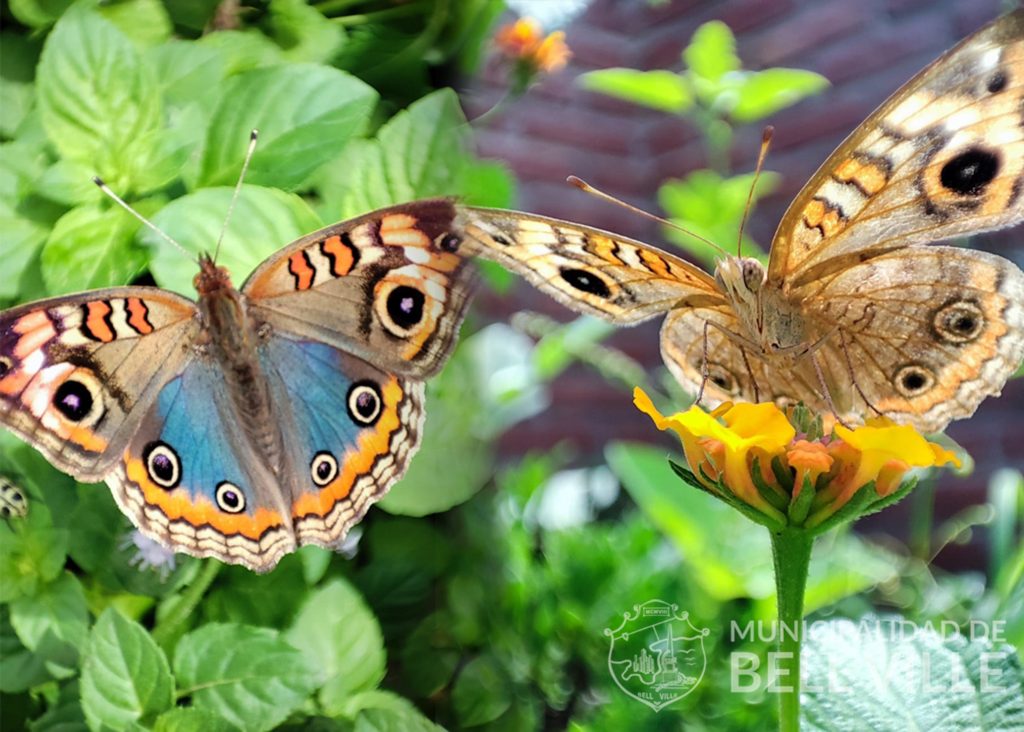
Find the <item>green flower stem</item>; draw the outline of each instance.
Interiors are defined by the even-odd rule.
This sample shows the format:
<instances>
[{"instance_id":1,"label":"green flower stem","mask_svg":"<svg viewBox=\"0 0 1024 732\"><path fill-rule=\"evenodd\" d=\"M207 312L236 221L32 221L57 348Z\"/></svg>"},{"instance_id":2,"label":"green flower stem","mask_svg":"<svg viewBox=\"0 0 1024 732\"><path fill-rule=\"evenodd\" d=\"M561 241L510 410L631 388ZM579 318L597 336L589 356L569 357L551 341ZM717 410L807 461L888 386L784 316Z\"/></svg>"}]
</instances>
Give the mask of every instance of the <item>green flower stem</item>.
<instances>
[{"instance_id":1,"label":"green flower stem","mask_svg":"<svg viewBox=\"0 0 1024 732\"><path fill-rule=\"evenodd\" d=\"M159 644L174 637L174 635L196 608L213 582L223 565L219 560L205 560L199 574L180 596L173 608L165 617L158 622L152 633L154 639Z\"/></svg>"},{"instance_id":2,"label":"green flower stem","mask_svg":"<svg viewBox=\"0 0 1024 732\"><path fill-rule=\"evenodd\" d=\"M777 666L779 673L779 729L783 732L798 732L800 725L800 656L802 637L803 602L813 540L809 532L792 528L786 528L771 534L776 585L779 628L779 654Z\"/></svg>"}]
</instances>

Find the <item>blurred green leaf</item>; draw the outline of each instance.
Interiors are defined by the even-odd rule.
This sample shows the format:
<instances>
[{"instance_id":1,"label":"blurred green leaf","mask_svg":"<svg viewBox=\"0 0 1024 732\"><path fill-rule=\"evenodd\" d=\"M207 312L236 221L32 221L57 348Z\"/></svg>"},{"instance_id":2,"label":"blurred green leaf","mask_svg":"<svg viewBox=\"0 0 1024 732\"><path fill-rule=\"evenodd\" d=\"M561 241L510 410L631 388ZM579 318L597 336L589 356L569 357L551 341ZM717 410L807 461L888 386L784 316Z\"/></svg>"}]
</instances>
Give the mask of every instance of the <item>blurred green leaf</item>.
<instances>
[{"instance_id":1,"label":"blurred green leaf","mask_svg":"<svg viewBox=\"0 0 1024 732\"><path fill-rule=\"evenodd\" d=\"M218 263L224 266L241 282L259 263L294 239L320 227L321 223L305 201L298 196L275 189L245 185L238 199L218 256ZM193 254L213 251L230 205L233 188L204 189L181 197L171 202L152 217L153 223ZM150 247L152 272L159 286L187 295L194 295L193 279L198 270L197 265L149 229L142 231L141 240Z\"/></svg>"},{"instance_id":2,"label":"blurred green leaf","mask_svg":"<svg viewBox=\"0 0 1024 732\"><path fill-rule=\"evenodd\" d=\"M286 66L250 71L229 80L212 117L201 155L198 177L192 188L233 184L239 177L251 130L259 130L260 138L246 178L250 184L265 184L287 189L299 187L326 160L339 153L351 138L363 132L377 99L377 93L362 81L336 69L310 64L291 64Z\"/></svg>"},{"instance_id":3,"label":"blurred green leaf","mask_svg":"<svg viewBox=\"0 0 1024 732\"><path fill-rule=\"evenodd\" d=\"M401 651L403 677L412 692L419 697L428 698L439 692L450 683L461 657L458 645L451 631L451 619L445 612L437 612L426 617L409 636Z\"/></svg>"},{"instance_id":4,"label":"blurred green leaf","mask_svg":"<svg viewBox=\"0 0 1024 732\"><path fill-rule=\"evenodd\" d=\"M173 666L181 694L190 696L194 707L210 711L242 729L256 732L273 729L301 706L316 687L316 672L307 659L272 629L233 624L209 623L181 638L175 651Z\"/></svg>"},{"instance_id":5,"label":"blurred green leaf","mask_svg":"<svg viewBox=\"0 0 1024 732\"><path fill-rule=\"evenodd\" d=\"M89 615L82 586L74 576L66 572L61 577L45 586L39 593L12 602L10 609L10 622L22 644L44 662L49 673L56 678L68 676L77 668L80 653L84 651L89 631Z\"/></svg>"},{"instance_id":6,"label":"blurred green leaf","mask_svg":"<svg viewBox=\"0 0 1024 732\"><path fill-rule=\"evenodd\" d=\"M10 623L8 609L0 606L0 694L14 694L26 691L52 678L47 670L45 659L26 648L19 639Z\"/></svg>"},{"instance_id":7,"label":"blurred green leaf","mask_svg":"<svg viewBox=\"0 0 1024 732\"><path fill-rule=\"evenodd\" d=\"M39 587L55 579L62 571L67 551L68 534L66 530L53 527L49 510L45 504L36 502L30 505L28 515L17 524L18 530L14 531L4 522L0 522L0 602L10 602L18 598L34 595Z\"/></svg>"},{"instance_id":8,"label":"blurred green leaf","mask_svg":"<svg viewBox=\"0 0 1024 732\"><path fill-rule=\"evenodd\" d=\"M323 710L330 716L338 715L344 708L348 698L359 692L374 689L384 677L386 660L383 639L379 625L360 595L347 581L338 578L315 590L308 598L299 611L284 638L302 653L318 674L319 698Z\"/></svg>"},{"instance_id":9,"label":"blurred green leaf","mask_svg":"<svg viewBox=\"0 0 1024 732\"><path fill-rule=\"evenodd\" d=\"M235 732L239 728L209 710L186 707L177 707L163 713L157 718L153 727L153 732Z\"/></svg>"},{"instance_id":10,"label":"blurred green leaf","mask_svg":"<svg viewBox=\"0 0 1024 732\"><path fill-rule=\"evenodd\" d=\"M326 217L349 217L384 206L425 197L459 194L458 184L472 181L473 177L465 178L465 169L470 164L469 131L457 97L451 89L441 89L422 98L392 117L378 132L375 140L350 145L339 162L320 172ZM498 172L493 169L486 174L493 178Z\"/></svg>"},{"instance_id":11,"label":"blurred green leaf","mask_svg":"<svg viewBox=\"0 0 1024 732\"><path fill-rule=\"evenodd\" d=\"M361 693L350 698L346 703L343 716L352 719L356 732L443 732L443 729L429 720L409 701L391 692L380 690L374 690Z\"/></svg>"},{"instance_id":12,"label":"blurred green leaf","mask_svg":"<svg viewBox=\"0 0 1024 732\"><path fill-rule=\"evenodd\" d=\"M509 707L512 701L507 680L504 676L500 663L492 655L484 654L474 658L461 669L452 692L452 700L459 723L464 727L473 727L491 722L503 714Z\"/></svg>"},{"instance_id":13,"label":"blurred green leaf","mask_svg":"<svg viewBox=\"0 0 1024 732\"><path fill-rule=\"evenodd\" d=\"M0 76L0 97L4 100L0 108L0 137L7 138L14 138L18 128L26 118L34 103L35 90L31 83L14 81Z\"/></svg>"},{"instance_id":14,"label":"blurred green leaf","mask_svg":"<svg viewBox=\"0 0 1024 732\"><path fill-rule=\"evenodd\" d=\"M670 179L660 187L658 193L659 203L673 222L718 245L727 251L734 251L740 225L754 178L753 173L738 175L726 178L711 170L697 170L682 179ZM696 238L671 227L664 227L665 236L712 267L720 253ZM775 189L780 179L776 173L765 171L758 178L751 205ZM743 255L748 256L764 256L759 247L745 235L743 242Z\"/></svg>"},{"instance_id":15,"label":"blurred green leaf","mask_svg":"<svg viewBox=\"0 0 1024 732\"><path fill-rule=\"evenodd\" d=\"M345 35L341 27L327 18L314 7L301 0L271 0L269 6L269 20L270 34L284 50L284 56L287 60L297 62L328 63L339 51L345 40Z\"/></svg>"},{"instance_id":16,"label":"blurred green leaf","mask_svg":"<svg viewBox=\"0 0 1024 732\"><path fill-rule=\"evenodd\" d=\"M223 30L206 34L195 42L198 46L215 50L224 59L226 76L231 76L255 69L281 65L284 61L284 53L276 44L264 35L255 31L244 31Z\"/></svg>"},{"instance_id":17,"label":"blurred green leaf","mask_svg":"<svg viewBox=\"0 0 1024 732\"><path fill-rule=\"evenodd\" d=\"M95 7L101 15L120 29L140 49L160 44L170 38L173 29L170 17L164 5L158 0L120 0L116 2L100 3Z\"/></svg>"},{"instance_id":18,"label":"blurred green leaf","mask_svg":"<svg viewBox=\"0 0 1024 732\"><path fill-rule=\"evenodd\" d=\"M688 46L683 50L683 58L689 70L701 78L710 82L718 82L724 74L741 69L741 63L736 51L735 38L730 28L722 21L712 21L703 24L695 31Z\"/></svg>"},{"instance_id":19,"label":"blurred green leaf","mask_svg":"<svg viewBox=\"0 0 1024 732\"><path fill-rule=\"evenodd\" d=\"M174 702L174 683L166 657L147 632L138 624L129 620L114 609L107 609L98 619L92 630L84 659L81 680L82 704L91 729L131 730L137 728L136 723L150 725L160 713L170 708Z\"/></svg>"},{"instance_id":20,"label":"blurred green leaf","mask_svg":"<svg viewBox=\"0 0 1024 732\"><path fill-rule=\"evenodd\" d=\"M41 28L53 24L72 4L73 0L11 0L9 6L11 14L21 23L32 28Z\"/></svg>"},{"instance_id":21,"label":"blurred green leaf","mask_svg":"<svg viewBox=\"0 0 1024 732\"><path fill-rule=\"evenodd\" d=\"M50 705L45 713L29 725L29 732L79 732L86 728L86 721L81 705L79 680L75 679L60 686L56 698Z\"/></svg>"},{"instance_id":22,"label":"blurred green leaf","mask_svg":"<svg viewBox=\"0 0 1024 732\"><path fill-rule=\"evenodd\" d=\"M684 77L672 72L659 70L651 71L643 71L626 68L611 68L585 73L579 78L585 89L602 93L619 99L666 112L683 113L693 105L693 93L689 83Z\"/></svg>"},{"instance_id":23,"label":"blurred green leaf","mask_svg":"<svg viewBox=\"0 0 1024 732\"><path fill-rule=\"evenodd\" d=\"M828 87L829 83L826 78L814 72L797 69L774 68L750 73L737 88L738 98L729 113L732 119L738 122L753 122L767 117L808 97L816 94Z\"/></svg>"},{"instance_id":24,"label":"blurred green leaf","mask_svg":"<svg viewBox=\"0 0 1024 732\"><path fill-rule=\"evenodd\" d=\"M146 252L134 244L134 235L141 225L136 219L119 207L82 206L71 210L58 221L42 250L42 272L48 291L57 294L127 284L146 266Z\"/></svg>"}]
</instances>

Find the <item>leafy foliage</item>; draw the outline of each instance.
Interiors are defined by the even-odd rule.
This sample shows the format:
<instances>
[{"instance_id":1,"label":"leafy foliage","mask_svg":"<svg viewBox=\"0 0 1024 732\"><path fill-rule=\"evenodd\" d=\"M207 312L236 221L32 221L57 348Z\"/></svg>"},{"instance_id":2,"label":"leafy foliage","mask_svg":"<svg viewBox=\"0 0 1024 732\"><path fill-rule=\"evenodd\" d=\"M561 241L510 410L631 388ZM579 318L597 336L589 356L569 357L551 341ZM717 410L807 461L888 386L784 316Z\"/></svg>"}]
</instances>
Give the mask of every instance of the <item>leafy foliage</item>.
<instances>
[{"instance_id":1,"label":"leafy foliage","mask_svg":"<svg viewBox=\"0 0 1024 732\"><path fill-rule=\"evenodd\" d=\"M752 729L772 724L772 699L731 691L729 657L737 649L763 658L771 644L731 635L729 625L770 618L772 588L767 546L740 517L697 493L678 492L662 450L622 443L606 446L607 469L565 470L577 457L558 445L505 466L496 462L496 443L513 424L544 413L550 381L582 361L622 385L645 379L638 364L600 343L610 329L593 319L562 326L537 316L484 326L471 316L453 360L430 385L425 442L405 478L355 532L343 555L305 547L265 575L179 555L170 565L132 534L105 486L77 484L6 432L0 435L0 474L16 481L31 502L27 517L0 523L0 727L39 730L301 730L574 729ZM96 174L192 253L212 248L217 240L251 128L260 128L260 143L218 256L239 279L276 248L314 228L379 206L423 196L456 195L478 205L509 206L515 183L501 165L478 159L455 93L432 81L476 68L501 1L273 0L242 11L214 2L15 0L3 11L13 17L0 45L0 300L5 304L136 280L190 293L194 264L101 195L88 179ZM909 552L842 535L819 547L807 605L821 617L862 615L872 601L912 618L1008 618L1009 642L1024 647L1021 550L1010 539L1018 527L1012 506L1006 510L991 590L967 579L935 575ZM816 87L810 76L742 72L727 28L708 25L685 51L688 74L609 72L602 82L620 96L706 122L707 135L721 142L721 123L756 119ZM621 692L609 673L607 628L617 626L625 610L649 598L671 598L707 628L708 673L693 693L656 715ZM665 185L666 209L716 238L738 216L750 178L721 170ZM822 696L812 705L808 723L827 727L839 715ZM995 701L978 719L1015 720L1012 701ZM710 200L722 219L698 220ZM1006 509L1017 483L992 500ZM949 651L974 669L967 650Z\"/></svg>"}]
</instances>

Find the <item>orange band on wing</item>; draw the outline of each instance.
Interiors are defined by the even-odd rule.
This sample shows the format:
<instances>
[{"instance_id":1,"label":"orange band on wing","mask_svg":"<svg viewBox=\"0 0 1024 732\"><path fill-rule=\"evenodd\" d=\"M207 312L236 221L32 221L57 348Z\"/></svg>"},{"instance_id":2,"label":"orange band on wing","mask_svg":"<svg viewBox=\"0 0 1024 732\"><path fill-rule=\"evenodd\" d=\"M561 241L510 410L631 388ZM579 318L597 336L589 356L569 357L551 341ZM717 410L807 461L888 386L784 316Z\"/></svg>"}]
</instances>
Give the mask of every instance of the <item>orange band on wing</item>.
<instances>
[{"instance_id":1,"label":"orange band on wing","mask_svg":"<svg viewBox=\"0 0 1024 732\"><path fill-rule=\"evenodd\" d=\"M402 425L398 415L398 406L405 394L397 378L393 377L382 387L384 411L372 432L364 432L358 439L356 449L345 453L339 477L316 492L303 494L293 503L292 516L299 517L310 515L326 516L339 501L348 497L355 482L359 477L370 472L376 460L390 451L391 437Z\"/></svg>"},{"instance_id":2,"label":"orange band on wing","mask_svg":"<svg viewBox=\"0 0 1024 732\"><path fill-rule=\"evenodd\" d=\"M227 536L239 534L248 538L258 541L266 531L282 525L280 514L263 507L257 509L253 515L245 513L227 514L217 508L209 499L201 495L193 502L190 497L187 489L180 487L169 491L159 487L150 481L145 467L141 459L133 458L127 450L124 455L125 468L128 479L142 490L144 499L147 504L156 508L171 520L182 520L197 528L206 525Z\"/></svg>"},{"instance_id":3,"label":"orange band on wing","mask_svg":"<svg viewBox=\"0 0 1024 732\"><path fill-rule=\"evenodd\" d=\"M154 329L152 325L148 320L148 308L144 302L138 298L131 297L126 299L125 304L128 315L128 325L140 334L145 335L151 333Z\"/></svg>"},{"instance_id":4,"label":"orange band on wing","mask_svg":"<svg viewBox=\"0 0 1024 732\"><path fill-rule=\"evenodd\" d=\"M101 342L112 342L115 338L115 334L107 319L112 312L111 306L105 301L100 300L87 303L84 325L87 335Z\"/></svg>"},{"instance_id":5,"label":"orange band on wing","mask_svg":"<svg viewBox=\"0 0 1024 732\"><path fill-rule=\"evenodd\" d=\"M311 287L315 276L315 271L308 261L307 256L304 250L300 250L289 257L289 272L295 277L295 285L297 290L306 290Z\"/></svg>"},{"instance_id":6,"label":"orange band on wing","mask_svg":"<svg viewBox=\"0 0 1024 732\"><path fill-rule=\"evenodd\" d=\"M352 269L356 261L356 256L354 250L351 245L347 245L342 240L341 236L336 235L328 238L322 242L321 247L322 251L330 257L332 265L332 271L334 275L339 277L347 275Z\"/></svg>"}]
</instances>

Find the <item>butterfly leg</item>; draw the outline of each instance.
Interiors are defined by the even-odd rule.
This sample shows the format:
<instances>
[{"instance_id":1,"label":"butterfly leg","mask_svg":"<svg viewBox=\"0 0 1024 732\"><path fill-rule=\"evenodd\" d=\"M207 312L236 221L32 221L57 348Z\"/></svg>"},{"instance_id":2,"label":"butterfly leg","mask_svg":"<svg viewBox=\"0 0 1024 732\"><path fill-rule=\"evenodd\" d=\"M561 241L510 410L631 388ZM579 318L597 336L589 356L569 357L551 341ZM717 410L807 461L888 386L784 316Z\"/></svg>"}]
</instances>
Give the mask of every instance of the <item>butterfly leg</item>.
<instances>
[{"instance_id":1,"label":"butterfly leg","mask_svg":"<svg viewBox=\"0 0 1024 732\"><path fill-rule=\"evenodd\" d=\"M856 378L851 358L845 341L845 337L842 330L838 330L840 341L840 345L843 352L848 374L851 381L856 391L868 407L879 416L883 416L883 414L868 398L860 386Z\"/></svg>"},{"instance_id":2,"label":"butterfly leg","mask_svg":"<svg viewBox=\"0 0 1024 732\"><path fill-rule=\"evenodd\" d=\"M718 323L705 319L703 329L702 369L702 377L701 384L695 404L699 404L704 392L706 383L709 379L708 355L709 351L708 338L709 326L714 326L725 336L737 344L754 391L754 401L759 402L760 390L754 373L750 365L747 355L747 348L757 348L756 344L729 330Z\"/></svg>"},{"instance_id":3,"label":"butterfly leg","mask_svg":"<svg viewBox=\"0 0 1024 732\"><path fill-rule=\"evenodd\" d=\"M708 357L708 334L710 321L705 320L703 325L702 348L701 375L701 382L694 404L699 405L702 399L709 376Z\"/></svg>"},{"instance_id":4,"label":"butterfly leg","mask_svg":"<svg viewBox=\"0 0 1024 732\"><path fill-rule=\"evenodd\" d=\"M832 396L816 353L811 353L811 362L813 366L821 387L823 397L829 409L835 417L837 422L848 429L852 429L840 416L839 412L833 401Z\"/></svg>"}]
</instances>

